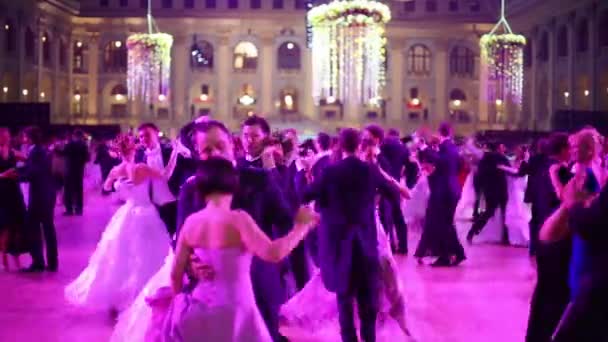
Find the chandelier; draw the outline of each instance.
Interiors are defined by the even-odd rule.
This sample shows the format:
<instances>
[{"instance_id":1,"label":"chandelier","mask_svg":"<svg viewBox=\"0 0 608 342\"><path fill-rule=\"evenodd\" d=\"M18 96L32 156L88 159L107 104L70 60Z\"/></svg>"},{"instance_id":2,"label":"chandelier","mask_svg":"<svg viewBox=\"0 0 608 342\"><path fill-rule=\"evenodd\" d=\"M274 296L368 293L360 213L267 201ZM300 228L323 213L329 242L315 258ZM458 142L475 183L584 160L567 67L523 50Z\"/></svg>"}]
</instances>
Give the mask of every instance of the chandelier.
<instances>
[{"instance_id":1,"label":"chandelier","mask_svg":"<svg viewBox=\"0 0 608 342\"><path fill-rule=\"evenodd\" d=\"M151 105L157 100L163 102L168 98L169 90L171 58L171 49L173 42L173 37L165 33L159 33L151 14L151 0L148 0L148 11L147 15L148 33L143 33L133 34L127 38L128 62L127 82L128 94L130 99L140 99L145 103Z\"/></svg>"},{"instance_id":2,"label":"chandelier","mask_svg":"<svg viewBox=\"0 0 608 342\"><path fill-rule=\"evenodd\" d=\"M502 0L501 7L501 18L491 31L487 34L483 35L480 40L480 46L482 61L482 73L481 86L484 87L487 93L487 101L496 104L497 110L504 105L508 105L513 109L517 110L521 107L523 91L523 50L527 40L524 36L513 33L505 17L505 0ZM501 28L503 33L498 33Z\"/></svg>"},{"instance_id":3,"label":"chandelier","mask_svg":"<svg viewBox=\"0 0 608 342\"><path fill-rule=\"evenodd\" d=\"M336 101L352 105L370 104L377 100L385 83L386 40L385 33L385 24L389 22L391 18L390 9L384 4L371 0L359 0L343 1L335 0L329 3L314 7L308 12L307 17L311 27L312 37L311 46L312 50L313 98L318 105L321 101L332 102Z\"/></svg>"}]
</instances>

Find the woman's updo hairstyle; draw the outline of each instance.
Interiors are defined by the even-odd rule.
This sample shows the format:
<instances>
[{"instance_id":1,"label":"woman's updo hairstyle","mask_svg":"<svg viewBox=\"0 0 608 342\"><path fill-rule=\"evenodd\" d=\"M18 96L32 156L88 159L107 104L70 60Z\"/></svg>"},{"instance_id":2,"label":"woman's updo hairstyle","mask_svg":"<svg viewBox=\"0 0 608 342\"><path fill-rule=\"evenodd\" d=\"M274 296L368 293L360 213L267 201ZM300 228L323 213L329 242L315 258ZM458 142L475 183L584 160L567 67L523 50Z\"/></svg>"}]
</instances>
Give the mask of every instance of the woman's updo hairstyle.
<instances>
[{"instance_id":1,"label":"woman's updo hairstyle","mask_svg":"<svg viewBox=\"0 0 608 342\"><path fill-rule=\"evenodd\" d=\"M121 134L117 136L112 144L112 149L123 157L128 155L134 152L136 148L135 139L133 136L126 134Z\"/></svg>"},{"instance_id":2,"label":"woman's updo hairstyle","mask_svg":"<svg viewBox=\"0 0 608 342\"><path fill-rule=\"evenodd\" d=\"M239 182L239 176L237 171L232 162L224 158L218 157L212 157L201 161L200 160L196 176L196 182L199 195L204 198L211 194L233 194L238 190Z\"/></svg>"}]
</instances>

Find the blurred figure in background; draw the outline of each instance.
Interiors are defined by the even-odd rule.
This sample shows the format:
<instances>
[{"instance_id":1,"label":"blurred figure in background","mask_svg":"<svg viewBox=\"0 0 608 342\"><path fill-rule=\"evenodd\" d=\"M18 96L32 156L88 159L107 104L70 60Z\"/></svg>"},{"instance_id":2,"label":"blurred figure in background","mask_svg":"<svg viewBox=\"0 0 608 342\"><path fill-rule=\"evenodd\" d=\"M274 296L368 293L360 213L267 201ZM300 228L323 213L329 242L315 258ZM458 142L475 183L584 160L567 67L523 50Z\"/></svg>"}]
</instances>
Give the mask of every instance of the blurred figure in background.
<instances>
[{"instance_id":1,"label":"blurred figure in background","mask_svg":"<svg viewBox=\"0 0 608 342\"><path fill-rule=\"evenodd\" d=\"M83 212L84 180L85 168L90 156L84 133L77 129L72 135L71 139L66 145L64 151L66 171L64 194L64 203L66 210L65 215L70 216L75 214L81 216Z\"/></svg>"}]
</instances>

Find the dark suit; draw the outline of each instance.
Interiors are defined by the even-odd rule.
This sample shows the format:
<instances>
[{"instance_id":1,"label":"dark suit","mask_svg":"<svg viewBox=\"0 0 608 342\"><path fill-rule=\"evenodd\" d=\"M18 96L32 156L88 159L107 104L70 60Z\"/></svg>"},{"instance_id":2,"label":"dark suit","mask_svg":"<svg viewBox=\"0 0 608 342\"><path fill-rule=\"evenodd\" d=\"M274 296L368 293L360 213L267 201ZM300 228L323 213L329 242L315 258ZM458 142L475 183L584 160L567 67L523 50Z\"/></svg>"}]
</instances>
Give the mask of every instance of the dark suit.
<instances>
[{"instance_id":1,"label":"dark suit","mask_svg":"<svg viewBox=\"0 0 608 342\"><path fill-rule=\"evenodd\" d=\"M310 231L306 238L305 242L307 247L308 253L313 262L316 267L319 267L318 246L318 234L317 229ZM319 158L313 165L311 171L312 176L312 180L319 179L326 168L330 165L331 161L331 157L328 155ZM302 197L306 189L307 184L306 175L302 173L298 175L299 179L296 183L301 189L297 191ZM320 211L320 207L318 201L315 204L315 211L319 213Z\"/></svg>"},{"instance_id":2,"label":"dark suit","mask_svg":"<svg viewBox=\"0 0 608 342\"><path fill-rule=\"evenodd\" d=\"M297 183L303 181L297 170L295 162L288 165L277 164L275 168L268 170L272 180L280 190L288 206L294 215L300 207L300 196L298 191L303 187ZM310 275L304 242L302 242L292 251L289 257L289 262L294 278L296 284L297 290L301 290L306 284L310 278ZM264 169L261 157L251 160L241 158L237 161L237 165L241 168L256 168L262 170Z\"/></svg>"},{"instance_id":3,"label":"dark suit","mask_svg":"<svg viewBox=\"0 0 608 342\"><path fill-rule=\"evenodd\" d=\"M454 216L457 204L460 198L461 188L458 177L459 165L459 153L458 149L451 140L446 140L440 146L438 154L430 150L425 151L425 158L435 166L435 171L428 178L430 192L422 236L414 256L421 258L427 256L437 256L444 259L454 256L464 259L464 250L458 238L454 224Z\"/></svg>"},{"instance_id":4,"label":"dark suit","mask_svg":"<svg viewBox=\"0 0 608 342\"><path fill-rule=\"evenodd\" d=\"M388 236L392 238L395 236L393 229L396 234L398 242L398 247L396 252L400 254L407 254L408 249L407 242L407 227L402 213L400 200L394 201L384 198L380 201L380 218L383 226ZM378 162L381 168L392 177L399 182L400 181L404 170L409 161L409 152L405 146L397 139L393 138L387 138L380 147L380 154L378 157Z\"/></svg>"},{"instance_id":5,"label":"dark suit","mask_svg":"<svg viewBox=\"0 0 608 342\"><path fill-rule=\"evenodd\" d=\"M64 202L67 213L82 213L83 209L83 187L85 166L90 157L89 154L88 147L84 141L80 140L71 140L65 147L64 152L66 163L66 173L64 191Z\"/></svg>"},{"instance_id":6,"label":"dark suit","mask_svg":"<svg viewBox=\"0 0 608 342\"><path fill-rule=\"evenodd\" d=\"M475 181L479 186L479 190L484 197L486 202L486 209L476 219L469 232L469 238L479 234L487 223L494 215L497 209L501 209L503 228L503 241L506 237L506 229L504 229L504 225L506 213L506 207L508 199L508 192L507 177L504 171L499 169L498 166L510 166L508 159L502 154L498 152L486 152L480 161L475 176Z\"/></svg>"},{"instance_id":7,"label":"dark suit","mask_svg":"<svg viewBox=\"0 0 608 342\"><path fill-rule=\"evenodd\" d=\"M195 171L195 161L192 159L186 158L180 155L177 158L176 164L172 174L167 183L171 194L177 198L181 187L189 177L193 175ZM161 218L165 224L170 235L173 236L176 231L177 223L177 201L173 201L160 206L156 205ZM166 167L169 162L173 150L169 147L161 146L161 153L163 161L163 165ZM147 163L147 157L144 149L140 149L136 152L135 159L135 163ZM150 196L153 197L153 187L150 183Z\"/></svg>"},{"instance_id":8,"label":"dark suit","mask_svg":"<svg viewBox=\"0 0 608 342\"><path fill-rule=\"evenodd\" d=\"M58 265L58 256L56 232L54 222L54 211L56 200L56 193L57 187L52 174L50 154L44 146L39 145L35 145L31 150L24 166L20 170L20 175L22 180L29 183L29 195L27 213L27 226L29 231L28 235L30 243L30 251L33 261L33 266L40 267L45 267L43 252L43 243L40 231L41 226L46 244L47 266L51 269L56 269Z\"/></svg>"},{"instance_id":9,"label":"dark suit","mask_svg":"<svg viewBox=\"0 0 608 342\"><path fill-rule=\"evenodd\" d=\"M549 341L570 299L569 277L570 271L570 261L573 241L569 238L564 240L551 243L539 243L536 250L537 272L537 281L532 295L526 337L526 342ZM532 204L532 219L530 225L535 227L537 233L546 219L559 207L560 203L551 181L549 172L551 165L558 161L545 157L537 166L536 174L531 175L533 190L529 193L527 198Z\"/></svg>"},{"instance_id":10,"label":"dark suit","mask_svg":"<svg viewBox=\"0 0 608 342\"><path fill-rule=\"evenodd\" d=\"M375 217L375 197L378 189L390 196L398 196L391 183L382 176L376 167L351 156L328 167L319 179L315 179L303 197L305 202L316 200L319 204L321 215L321 223L318 229L319 259L322 279L326 288L337 295L342 341L358 341L353 316L353 299L357 302L361 324L361 335L363 340L369 342L375 341L376 320L379 306L378 299L380 283L378 245Z\"/></svg>"},{"instance_id":11,"label":"dark suit","mask_svg":"<svg viewBox=\"0 0 608 342\"><path fill-rule=\"evenodd\" d=\"M575 234L585 240L590 253L589 266L590 272L581 280L581 287L566 310L561 322L555 334L554 341L558 342L581 341L608 341L608 270L606 266L608 262L608 232L607 228L608 216L608 187L604 186L598 198L595 199L589 207L579 205L570 210L569 226Z\"/></svg>"},{"instance_id":12,"label":"dark suit","mask_svg":"<svg viewBox=\"0 0 608 342\"><path fill-rule=\"evenodd\" d=\"M232 208L246 211L266 234L269 238L274 239L286 235L293 225L293 218L292 211L284 199L282 192L277 186L271 175L263 169L246 167L239 167L240 189L233 197ZM281 272L281 264L268 263L254 256L252 264L251 271L253 289L257 305L274 341L284 341L278 330L279 324L278 319L280 306L288 299ZM180 191L178 205L178 222L180 229L187 216L205 207L205 203L198 195L194 179L185 184Z\"/></svg>"}]
</instances>

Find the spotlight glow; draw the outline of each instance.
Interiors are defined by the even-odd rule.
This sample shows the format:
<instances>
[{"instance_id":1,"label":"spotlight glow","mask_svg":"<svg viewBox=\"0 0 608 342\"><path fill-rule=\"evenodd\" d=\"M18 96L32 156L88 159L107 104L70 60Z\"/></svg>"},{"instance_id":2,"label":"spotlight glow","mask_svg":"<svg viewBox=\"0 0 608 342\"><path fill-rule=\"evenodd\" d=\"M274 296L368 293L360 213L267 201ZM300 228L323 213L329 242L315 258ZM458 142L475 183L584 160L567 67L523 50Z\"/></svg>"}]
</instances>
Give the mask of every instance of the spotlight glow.
<instances>
[{"instance_id":1,"label":"spotlight glow","mask_svg":"<svg viewBox=\"0 0 608 342\"><path fill-rule=\"evenodd\" d=\"M122 42L120 41L115 41L114 44L116 48L120 48L122 46Z\"/></svg>"},{"instance_id":2,"label":"spotlight glow","mask_svg":"<svg viewBox=\"0 0 608 342\"><path fill-rule=\"evenodd\" d=\"M4 86L6 87L3 87L3 93L6 93L4 94L8 93L8 87Z\"/></svg>"}]
</instances>

